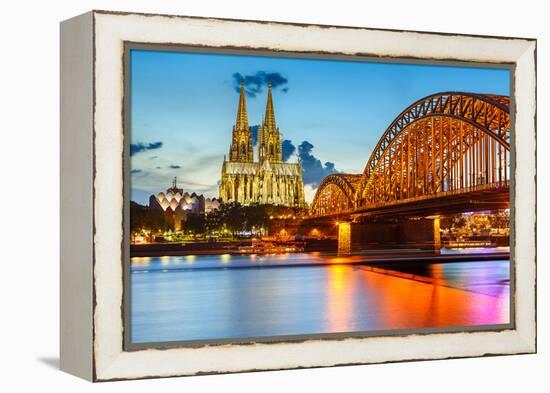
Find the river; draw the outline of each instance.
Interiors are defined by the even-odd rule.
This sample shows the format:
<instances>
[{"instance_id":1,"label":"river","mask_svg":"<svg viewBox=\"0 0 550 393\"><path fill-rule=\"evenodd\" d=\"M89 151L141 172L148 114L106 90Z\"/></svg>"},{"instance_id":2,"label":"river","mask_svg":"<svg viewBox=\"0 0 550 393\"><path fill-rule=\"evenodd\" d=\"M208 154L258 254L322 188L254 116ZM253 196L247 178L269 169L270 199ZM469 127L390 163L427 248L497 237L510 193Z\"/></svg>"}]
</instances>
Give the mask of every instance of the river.
<instances>
[{"instance_id":1,"label":"river","mask_svg":"<svg viewBox=\"0 0 550 393\"><path fill-rule=\"evenodd\" d=\"M509 322L510 267L508 259L442 263L420 260L401 262L385 262L375 266L360 263L369 256L340 257L315 253L280 255L236 255L161 257L136 257L131 259L131 343L146 343L311 334L471 326L505 324ZM462 253L447 250L446 254Z\"/></svg>"}]
</instances>

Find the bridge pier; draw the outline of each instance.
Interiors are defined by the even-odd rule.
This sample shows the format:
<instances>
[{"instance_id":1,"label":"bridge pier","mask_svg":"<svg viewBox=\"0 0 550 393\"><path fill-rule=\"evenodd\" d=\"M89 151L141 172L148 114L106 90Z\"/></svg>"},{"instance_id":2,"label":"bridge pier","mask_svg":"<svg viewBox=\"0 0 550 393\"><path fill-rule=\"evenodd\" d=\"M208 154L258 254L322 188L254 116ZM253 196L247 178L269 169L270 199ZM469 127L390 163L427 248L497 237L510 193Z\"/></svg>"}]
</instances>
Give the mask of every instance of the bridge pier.
<instances>
[{"instance_id":1,"label":"bridge pier","mask_svg":"<svg viewBox=\"0 0 550 393\"><path fill-rule=\"evenodd\" d=\"M440 217L438 216L434 218L433 219L433 240L434 246L433 246L435 251L440 251L441 247L441 243L440 224Z\"/></svg>"},{"instance_id":2,"label":"bridge pier","mask_svg":"<svg viewBox=\"0 0 550 393\"><path fill-rule=\"evenodd\" d=\"M339 255L349 255L351 252L351 222L342 222L338 224L338 251L337 249Z\"/></svg>"},{"instance_id":3,"label":"bridge pier","mask_svg":"<svg viewBox=\"0 0 550 393\"><path fill-rule=\"evenodd\" d=\"M418 249L439 251L441 247L440 224L440 217L433 218L411 219L399 219L379 221L351 223L349 222L342 222L338 224L338 243L337 248L338 254L344 255L349 254L353 251L359 251L363 249L374 249L379 248L394 249Z\"/></svg>"}]
</instances>

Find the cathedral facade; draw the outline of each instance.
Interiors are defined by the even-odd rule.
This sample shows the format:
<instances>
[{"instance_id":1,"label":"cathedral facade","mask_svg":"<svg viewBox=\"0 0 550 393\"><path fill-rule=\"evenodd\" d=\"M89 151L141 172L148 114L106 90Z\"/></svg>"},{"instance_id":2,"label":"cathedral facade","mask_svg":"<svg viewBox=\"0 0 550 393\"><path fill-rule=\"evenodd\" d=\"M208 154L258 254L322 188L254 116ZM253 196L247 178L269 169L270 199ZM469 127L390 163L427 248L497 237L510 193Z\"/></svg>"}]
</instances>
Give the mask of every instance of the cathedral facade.
<instances>
[{"instance_id":1,"label":"cathedral facade","mask_svg":"<svg viewBox=\"0 0 550 393\"><path fill-rule=\"evenodd\" d=\"M264 118L258 130L258 160L255 162L252 135L252 131L248 124L248 117L243 83L241 85L236 121L232 131L232 138L229 153L229 159L225 157L222 167L219 194L221 199L226 202L236 201L244 205L253 203L277 205L300 208L306 207L302 177L301 163L285 163L282 159L282 152L281 135L275 121L275 116L271 88L271 84L268 85L268 95Z\"/></svg>"}]
</instances>

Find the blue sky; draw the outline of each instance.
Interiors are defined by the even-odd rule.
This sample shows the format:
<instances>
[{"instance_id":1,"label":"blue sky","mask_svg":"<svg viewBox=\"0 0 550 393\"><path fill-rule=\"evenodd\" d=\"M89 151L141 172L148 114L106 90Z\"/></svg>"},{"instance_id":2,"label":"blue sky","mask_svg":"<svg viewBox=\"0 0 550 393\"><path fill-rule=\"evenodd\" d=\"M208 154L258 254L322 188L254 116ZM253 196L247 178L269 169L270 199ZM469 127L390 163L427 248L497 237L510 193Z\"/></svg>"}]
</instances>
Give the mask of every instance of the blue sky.
<instances>
[{"instance_id":1,"label":"blue sky","mask_svg":"<svg viewBox=\"0 0 550 393\"><path fill-rule=\"evenodd\" d=\"M361 173L374 147L387 127L401 111L416 100L433 93L450 90L509 95L510 75L507 69L459 67L271 57L137 50L131 50L131 177L132 199L146 205L149 195L167 189L174 176L178 176L178 185L187 191L201 193L209 197L218 196L218 183L224 155L228 152L238 101L237 85L244 76L246 84L249 125L260 124L265 108L268 78L274 82L273 94L277 124L282 134L282 140L288 140L295 149L288 162L296 162L300 151L316 166L307 169L306 200L311 201L320 177L332 171Z\"/></svg>"}]
</instances>

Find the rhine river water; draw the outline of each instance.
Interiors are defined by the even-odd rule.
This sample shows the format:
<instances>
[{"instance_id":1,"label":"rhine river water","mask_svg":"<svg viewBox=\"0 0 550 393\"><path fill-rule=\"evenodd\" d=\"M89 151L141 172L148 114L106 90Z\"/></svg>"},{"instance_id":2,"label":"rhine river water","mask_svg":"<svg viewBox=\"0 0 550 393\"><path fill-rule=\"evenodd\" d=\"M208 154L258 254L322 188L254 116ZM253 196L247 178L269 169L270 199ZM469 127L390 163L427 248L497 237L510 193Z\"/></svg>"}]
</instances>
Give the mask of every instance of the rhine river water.
<instances>
[{"instance_id":1,"label":"rhine river water","mask_svg":"<svg viewBox=\"0 0 550 393\"><path fill-rule=\"evenodd\" d=\"M505 324L509 322L509 260L500 260L437 263L433 262L410 261L396 263L386 262L375 266L358 263L366 256L340 257L315 253L282 255L236 255L159 257L134 257L131 261L131 317L132 343L141 343L330 333Z\"/></svg>"}]
</instances>

